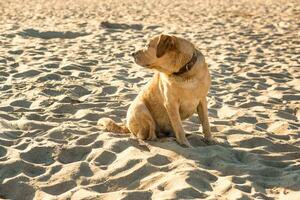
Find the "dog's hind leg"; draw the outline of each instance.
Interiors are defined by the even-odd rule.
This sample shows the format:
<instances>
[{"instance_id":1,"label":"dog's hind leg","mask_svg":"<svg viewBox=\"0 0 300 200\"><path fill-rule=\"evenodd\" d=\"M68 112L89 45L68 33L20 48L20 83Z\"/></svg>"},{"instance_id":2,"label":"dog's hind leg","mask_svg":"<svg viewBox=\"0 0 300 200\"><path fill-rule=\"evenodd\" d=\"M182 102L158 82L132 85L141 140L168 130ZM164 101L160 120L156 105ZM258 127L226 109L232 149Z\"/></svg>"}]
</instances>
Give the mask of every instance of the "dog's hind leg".
<instances>
[{"instance_id":1,"label":"dog's hind leg","mask_svg":"<svg viewBox=\"0 0 300 200\"><path fill-rule=\"evenodd\" d=\"M133 106L129 108L127 115L127 126L131 133L136 137L140 139L147 140L153 140L157 139L155 131L156 127L155 128L155 123L151 114L145 104L140 104L136 105L134 104Z\"/></svg>"}]
</instances>

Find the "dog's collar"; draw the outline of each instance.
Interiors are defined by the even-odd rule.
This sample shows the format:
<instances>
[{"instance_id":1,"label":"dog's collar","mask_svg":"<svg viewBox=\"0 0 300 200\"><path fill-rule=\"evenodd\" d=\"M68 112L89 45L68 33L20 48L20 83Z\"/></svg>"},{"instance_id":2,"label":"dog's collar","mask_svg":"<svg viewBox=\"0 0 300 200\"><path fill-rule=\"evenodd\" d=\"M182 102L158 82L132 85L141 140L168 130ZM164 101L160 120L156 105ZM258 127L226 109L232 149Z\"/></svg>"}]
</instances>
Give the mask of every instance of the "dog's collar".
<instances>
[{"instance_id":1,"label":"dog's collar","mask_svg":"<svg viewBox=\"0 0 300 200\"><path fill-rule=\"evenodd\" d=\"M196 51L194 51L192 57L188 63L187 63L183 66L182 66L178 72L173 73L173 75L178 75L176 76L184 74L186 72L190 71L193 67L197 60L197 55Z\"/></svg>"}]
</instances>

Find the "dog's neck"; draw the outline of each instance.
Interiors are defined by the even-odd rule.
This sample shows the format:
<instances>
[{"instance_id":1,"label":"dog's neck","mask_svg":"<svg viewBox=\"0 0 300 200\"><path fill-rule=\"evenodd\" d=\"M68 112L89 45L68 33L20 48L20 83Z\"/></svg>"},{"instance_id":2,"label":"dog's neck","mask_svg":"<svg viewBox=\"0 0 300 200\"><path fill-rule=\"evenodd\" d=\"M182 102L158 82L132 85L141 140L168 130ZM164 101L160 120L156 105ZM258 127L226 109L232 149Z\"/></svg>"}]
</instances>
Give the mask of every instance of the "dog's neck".
<instances>
[{"instance_id":1,"label":"dog's neck","mask_svg":"<svg viewBox=\"0 0 300 200\"><path fill-rule=\"evenodd\" d=\"M197 52L194 50L192 57L187 63L180 68L178 72L173 73L173 75L179 76L191 70L195 64L197 60Z\"/></svg>"}]
</instances>

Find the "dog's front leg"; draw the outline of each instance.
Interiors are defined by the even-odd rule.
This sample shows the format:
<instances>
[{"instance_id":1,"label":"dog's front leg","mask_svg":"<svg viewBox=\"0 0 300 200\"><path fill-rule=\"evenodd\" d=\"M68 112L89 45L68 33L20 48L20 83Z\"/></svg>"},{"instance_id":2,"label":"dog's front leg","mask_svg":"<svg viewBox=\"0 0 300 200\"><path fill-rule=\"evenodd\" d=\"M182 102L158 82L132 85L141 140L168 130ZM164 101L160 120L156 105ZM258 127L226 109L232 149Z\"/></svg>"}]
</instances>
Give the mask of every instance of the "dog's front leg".
<instances>
[{"instance_id":1,"label":"dog's front leg","mask_svg":"<svg viewBox=\"0 0 300 200\"><path fill-rule=\"evenodd\" d=\"M179 105L176 103L171 103L167 102L169 103L165 103L165 107L167 111L169 117L173 130L175 133L176 139L179 144L182 145L186 146L191 147L191 146L185 135L184 129L183 129L181 120L179 112Z\"/></svg>"},{"instance_id":2,"label":"dog's front leg","mask_svg":"<svg viewBox=\"0 0 300 200\"><path fill-rule=\"evenodd\" d=\"M198 106L197 105L197 110L198 116L202 124L202 128L204 135L205 139L208 141L212 141L212 137L209 122L208 117L208 113L207 102L206 97L205 97L201 99Z\"/></svg>"}]
</instances>

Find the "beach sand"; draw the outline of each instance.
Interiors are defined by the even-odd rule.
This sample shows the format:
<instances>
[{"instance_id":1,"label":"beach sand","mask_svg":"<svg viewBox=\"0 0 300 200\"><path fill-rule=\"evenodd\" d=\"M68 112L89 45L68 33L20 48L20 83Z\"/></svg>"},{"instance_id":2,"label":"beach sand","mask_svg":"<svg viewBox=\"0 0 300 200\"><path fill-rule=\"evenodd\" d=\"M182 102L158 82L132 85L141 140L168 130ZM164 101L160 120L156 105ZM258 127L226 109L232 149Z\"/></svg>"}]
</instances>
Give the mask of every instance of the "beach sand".
<instances>
[{"instance_id":1,"label":"beach sand","mask_svg":"<svg viewBox=\"0 0 300 200\"><path fill-rule=\"evenodd\" d=\"M151 199L277 199L300 200L300 6L300 1L270 0L266 1L250 0L233 1L225 0L210 1L134 0L110 0L102 1L80 0L73 1L35 0L2 0L0 6L0 198L21 200L80 199L134 199L138 200ZM128 106L152 75L152 71L140 67L133 63L130 53L146 44L150 38L161 33L173 34L190 40L202 51L208 63L212 78L212 86L208 96L210 121L214 137L219 141L219 145L206 145L203 141L203 135L196 114L183 124L193 148L185 148L178 145L174 138L163 138L154 142L140 141L127 135L122 135L105 132L96 124L101 117L109 117L119 122L124 122Z\"/></svg>"}]
</instances>

